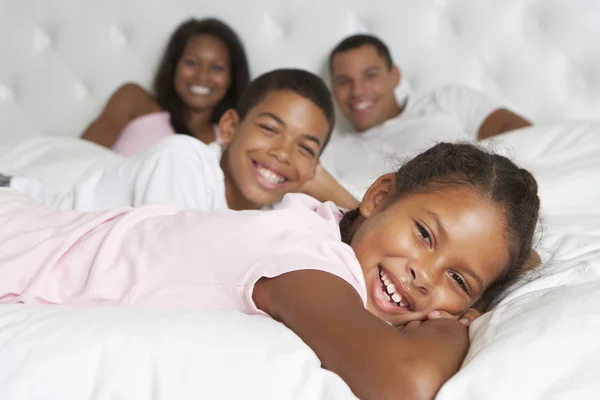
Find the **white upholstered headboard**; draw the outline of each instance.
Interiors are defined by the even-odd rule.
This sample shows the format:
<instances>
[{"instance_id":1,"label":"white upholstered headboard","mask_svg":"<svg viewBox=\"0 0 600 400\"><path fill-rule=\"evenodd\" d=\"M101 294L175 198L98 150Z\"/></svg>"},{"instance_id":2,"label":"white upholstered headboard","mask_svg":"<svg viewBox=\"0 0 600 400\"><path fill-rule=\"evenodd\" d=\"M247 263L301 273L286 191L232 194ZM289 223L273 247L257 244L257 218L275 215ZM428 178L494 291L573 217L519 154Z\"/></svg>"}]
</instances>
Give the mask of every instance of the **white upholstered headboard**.
<instances>
[{"instance_id":1,"label":"white upholstered headboard","mask_svg":"<svg viewBox=\"0 0 600 400\"><path fill-rule=\"evenodd\" d=\"M135 81L148 86L167 37L184 18L215 16L229 23L245 42L253 76L275 67L294 66L306 68L327 77L325 63L329 50L345 36L357 32L372 32L388 43L403 73L403 90L419 91L443 83L463 83L499 96L536 123L570 119L600 119L600 1L594 0L0 0L0 141L42 134L78 136L118 85L126 81Z\"/></svg>"}]
</instances>

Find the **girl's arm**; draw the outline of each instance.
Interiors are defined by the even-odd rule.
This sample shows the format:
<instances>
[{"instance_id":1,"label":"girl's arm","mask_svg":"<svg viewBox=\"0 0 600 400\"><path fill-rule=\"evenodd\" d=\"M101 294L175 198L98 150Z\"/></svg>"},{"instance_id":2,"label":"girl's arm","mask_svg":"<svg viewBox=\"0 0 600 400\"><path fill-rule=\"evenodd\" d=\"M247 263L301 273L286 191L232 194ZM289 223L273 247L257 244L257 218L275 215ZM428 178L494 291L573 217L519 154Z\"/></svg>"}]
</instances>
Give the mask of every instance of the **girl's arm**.
<instances>
[{"instance_id":1,"label":"girl's arm","mask_svg":"<svg viewBox=\"0 0 600 400\"><path fill-rule=\"evenodd\" d=\"M88 140L105 147L109 148L113 146L123 129L132 119L145 114L159 110L152 98L143 88L136 84L130 83L122 86L112 95L100 116L88 126L80 138Z\"/></svg>"},{"instance_id":2,"label":"girl's arm","mask_svg":"<svg viewBox=\"0 0 600 400\"><path fill-rule=\"evenodd\" d=\"M432 399L444 382L458 370L468 350L468 334L466 326L454 320L448 319L428 320L417 326L409 326L399 330L378 319L364 308L360 298L352 286L340 278L325 272L312 270L304 270L287 273L271 279L263 278L255 286L253 298L257 307L283 323L291 329L314 350L324 367L340 375L356 395L363 400L408 399Z\"/></svg>"}]
</instances>

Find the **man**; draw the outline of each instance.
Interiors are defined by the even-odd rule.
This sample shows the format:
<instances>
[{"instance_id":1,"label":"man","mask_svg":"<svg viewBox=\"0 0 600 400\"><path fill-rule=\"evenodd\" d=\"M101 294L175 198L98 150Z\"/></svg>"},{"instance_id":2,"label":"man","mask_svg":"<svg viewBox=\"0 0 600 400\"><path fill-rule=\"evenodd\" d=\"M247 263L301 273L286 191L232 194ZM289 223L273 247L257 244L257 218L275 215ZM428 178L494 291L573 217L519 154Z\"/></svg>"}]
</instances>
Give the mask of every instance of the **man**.
<instances>
[{"instance_id":1,"label":"man","mask_svg":"<svg viewBox=\"0 0 600 400\"><path fill-rule=\"evenodd\" d=\"M485 95L462 86L445 86L420 96L399 102L394 95L401 79L400 70L393 62L389 49L381 40L373 36L361 34L347 37L330 52L329 65L332 81L332 92L337 105L356 131L335 137L321 158L322 166L358 199L374 179L383 173L394 169L403 158L430 147L440 141L481 140L511 130L531 125L529 121L510 111Z\"/></svg>"}]
</instances>

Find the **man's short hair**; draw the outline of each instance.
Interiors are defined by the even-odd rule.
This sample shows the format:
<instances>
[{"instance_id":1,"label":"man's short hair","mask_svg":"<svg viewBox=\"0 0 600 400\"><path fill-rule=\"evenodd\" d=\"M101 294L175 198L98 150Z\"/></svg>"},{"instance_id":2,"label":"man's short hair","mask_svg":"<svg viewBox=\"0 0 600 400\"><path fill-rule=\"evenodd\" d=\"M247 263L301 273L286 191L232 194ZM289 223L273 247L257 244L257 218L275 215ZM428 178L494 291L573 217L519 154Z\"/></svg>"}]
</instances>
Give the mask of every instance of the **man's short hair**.
<instances>
[{"instance_id":1,"label":"man's short hair","mask_svg":"<svg viewBox=\"0 0 600 400\"><path fill-rule=\"evenodd\" d=\"M358 48L367 45L374 46L378 53L384 60L388 68L392 68L393 62L388 46L383 41L373 35L363 34L357 34L348 37L342 40L331 52L329 58L329 68L330 72L333 72L333 59L336 54Z\"/></svg>"}]
</instances>

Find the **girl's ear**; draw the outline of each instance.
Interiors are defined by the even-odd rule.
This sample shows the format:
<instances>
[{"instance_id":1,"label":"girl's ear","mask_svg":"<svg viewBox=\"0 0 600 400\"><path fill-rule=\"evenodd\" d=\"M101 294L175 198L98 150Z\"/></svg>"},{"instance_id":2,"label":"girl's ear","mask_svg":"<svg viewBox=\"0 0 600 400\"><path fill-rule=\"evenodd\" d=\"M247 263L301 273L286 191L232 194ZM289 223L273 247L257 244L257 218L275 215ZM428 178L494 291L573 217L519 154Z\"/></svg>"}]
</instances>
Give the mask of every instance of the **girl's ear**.
<instances>
[{"instance_id":1,"label":"girl's ear","mask_svg":"<svg viewBox=\"0 0 600 400\"><path fill-rule=\"evenodd\" d=\"M368 218L376 212L384 208L387 199L395 189L396 178L394 173L390 173L383 175L372 184L366 192L360 205L360 212L363 217Z\"/></svg>"},{"instance_id":2,"label":"girl's ear","mask_svg":"<svg viewBox=\"0 0 600 400\"><path fill-rule=\"evenodd\" d=\"M237 113L234 109L229 109L220 117L219 124L220 138L222 142L225 147L231 142L239 125L239 117Z\"/></svg>"}]
</instances>

